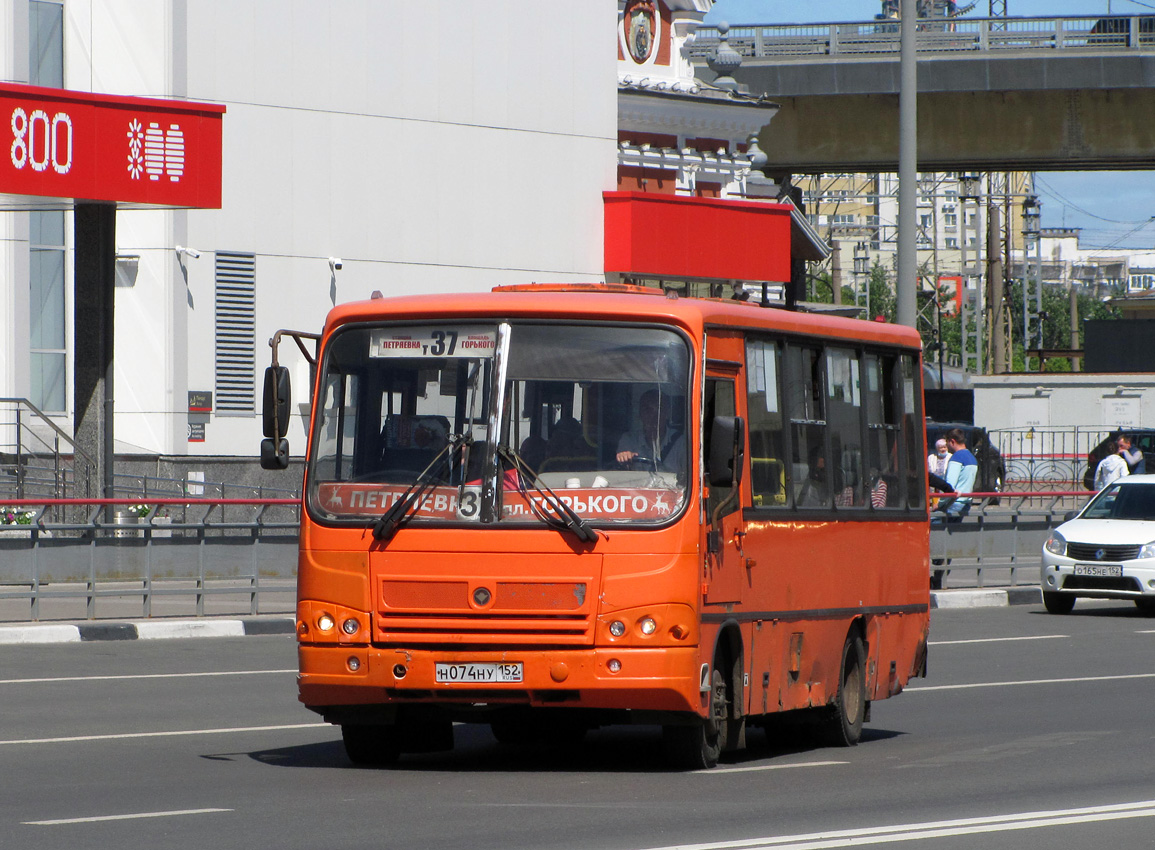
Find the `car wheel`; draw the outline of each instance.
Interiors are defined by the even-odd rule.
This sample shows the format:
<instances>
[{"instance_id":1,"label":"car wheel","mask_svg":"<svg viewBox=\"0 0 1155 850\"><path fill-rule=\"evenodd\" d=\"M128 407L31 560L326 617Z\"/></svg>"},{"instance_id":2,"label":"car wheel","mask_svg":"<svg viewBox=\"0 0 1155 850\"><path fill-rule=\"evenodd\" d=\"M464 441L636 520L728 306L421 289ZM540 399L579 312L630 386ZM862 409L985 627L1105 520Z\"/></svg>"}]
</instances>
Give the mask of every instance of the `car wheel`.
<instances>
[{"instance_id":1,"label":"car wheel","mask_svg":"<svg viewBox=\"0 0 1155 850\"><path fill-rule=\"evenodd\" d=\"M1043 591L1043 603L1048 613L1061 615L1070 613L1075 605L1076 597L1072 595L1048 591Z\"/></svg>"},{"instance_id":2,"label":"car wheel","mask_svg":"<svg viewBox=\"0 0 1155 850\"><path fill-rule=\"evenodd\" d=\"M1150 617L1155 616L1155 598L1141 597L1134 600L1136 606L1142 615Z\"/></svg>"}]
</instances>

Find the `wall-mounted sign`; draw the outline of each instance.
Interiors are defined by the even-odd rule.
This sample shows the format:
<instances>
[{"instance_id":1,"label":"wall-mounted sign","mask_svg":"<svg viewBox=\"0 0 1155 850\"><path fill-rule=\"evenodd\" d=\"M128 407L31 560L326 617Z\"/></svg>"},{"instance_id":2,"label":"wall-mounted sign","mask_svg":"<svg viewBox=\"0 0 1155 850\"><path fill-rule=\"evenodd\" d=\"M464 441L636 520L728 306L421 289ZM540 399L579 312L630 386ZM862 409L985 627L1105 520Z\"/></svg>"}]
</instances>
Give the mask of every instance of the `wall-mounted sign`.
<instances>
[{"instance_id":1,"label":"wall-mounted sign","mask_svg":"<svg viewBox=\"0 0 1155 850\"><path fill-rule=\"evenodd\" d=\"M199 442L205 442L206 438L206 423L202 422L188 422L188 442L192 443Z\"/></svg>"},{"instance_id":2,"label":"wall-mounted sign","mask_svg":"<svg viewBox=\"0 0 1155 850\"><path fill-rule=\"evenodd\" d=\"M107 95L4 83L0 85L0 192L21 195L192 208L220 208L223 105Z\"/></svg>"},{"instance_id":3,"label":"wall-mounted sign","mask_svg":"<svg viewBox=\"0 0 1155 850\"><path fill-rule=\"evenodd\" d=\"M188 408L189 412L210 412L213 410L212 391L189 391L188 396Z\"/></svg>"}]
</instances>

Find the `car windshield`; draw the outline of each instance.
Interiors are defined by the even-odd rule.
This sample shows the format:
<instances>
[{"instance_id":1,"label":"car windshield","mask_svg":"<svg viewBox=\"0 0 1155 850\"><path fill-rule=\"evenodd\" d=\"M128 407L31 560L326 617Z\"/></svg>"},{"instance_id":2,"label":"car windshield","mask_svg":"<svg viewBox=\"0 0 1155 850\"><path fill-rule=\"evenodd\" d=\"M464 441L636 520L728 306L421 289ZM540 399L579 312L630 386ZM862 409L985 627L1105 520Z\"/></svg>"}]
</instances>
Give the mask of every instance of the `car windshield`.
<instances>
[{"instance_id":1,"label":"car windshield","mask_svg":"<svg viewBox=\"0 0 1155 850\"><path fill-rule=\"evenodd\" d=\"M509 323L378 327L357 326L336 332L326 349L308 478L309 505L319 517L337 521L376 518L416 484L423 488L407 521L542 523L540 504L554 494L590 522L664 522L684 505L690 454L686 432L690 357L685 338L669 328L583 324Z\"/></svg>"},{"instance_id":2,"label":"car windshield","mask_svg":"<svg viewBox=\"0 0 1155 850\"><path fill-rule=\"evenodd\" d=\"M1094 498L1081 515L1085 519L1106 519L1155 520L1155 485L1115 483L1107 487Z\"/></svg>"}]
</instances>

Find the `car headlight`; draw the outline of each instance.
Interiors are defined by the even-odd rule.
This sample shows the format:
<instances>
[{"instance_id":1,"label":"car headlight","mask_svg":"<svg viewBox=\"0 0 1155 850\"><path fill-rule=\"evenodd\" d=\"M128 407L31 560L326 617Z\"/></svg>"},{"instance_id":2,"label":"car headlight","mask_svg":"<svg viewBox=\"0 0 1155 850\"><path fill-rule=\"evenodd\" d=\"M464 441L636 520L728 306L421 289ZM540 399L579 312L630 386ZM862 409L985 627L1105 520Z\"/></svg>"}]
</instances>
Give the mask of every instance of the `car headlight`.
<instances>
[{"instance_id":1,"label":"car headlight","mask_svg":"<svg viewBox=\"0 0 1155 850\"><path fill-rule=\"evenodd\" d=\"M1052 531L1044 546L1045 550L1053 555L1064 556L1066 552L1066 540L1058 531Z\"/></svg>"},{"instance_id":2,"label":"car headlight","mask_svg":"<svg viewBox=\"0 0 1155 850\"><path fill-rule=\"evenodd\" d=\"M1142 546L1137 556L1138 559L1150 559L1155 558L1155 540Z\"/></svg>"}]
</instances>

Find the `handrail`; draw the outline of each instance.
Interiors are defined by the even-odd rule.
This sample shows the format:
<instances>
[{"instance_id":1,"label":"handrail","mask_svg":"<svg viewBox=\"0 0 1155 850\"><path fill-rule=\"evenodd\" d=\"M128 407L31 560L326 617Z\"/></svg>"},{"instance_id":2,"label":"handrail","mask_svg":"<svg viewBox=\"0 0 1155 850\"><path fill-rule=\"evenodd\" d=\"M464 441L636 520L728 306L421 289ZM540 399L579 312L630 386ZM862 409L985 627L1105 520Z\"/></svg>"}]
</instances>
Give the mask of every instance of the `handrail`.
<instances>
[{"instance_id":1,"label":"handrail","mask_svg":"<svg viewBox=\"0 0 1155 850\"><path fill-rule=\"evenodd\" d=\"M51 429L71 447L73 456L78 455L88 463L95 466L95 461L84 452L80 447L76 445L72 437L55 424L47 415L26 398L18 397L0 397L0 403L13 403L25 406L38 416L41 421Z\"/></svg>"}]
</instances>

